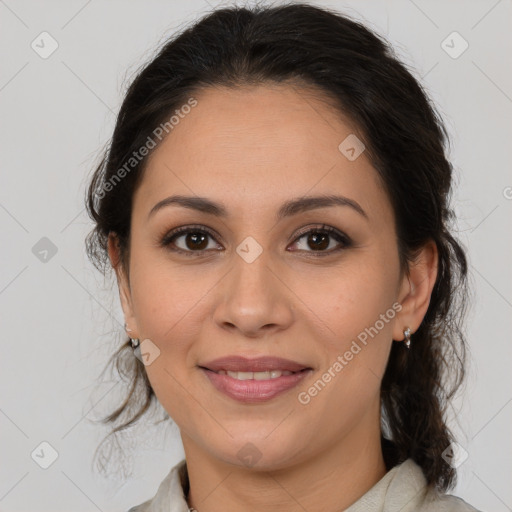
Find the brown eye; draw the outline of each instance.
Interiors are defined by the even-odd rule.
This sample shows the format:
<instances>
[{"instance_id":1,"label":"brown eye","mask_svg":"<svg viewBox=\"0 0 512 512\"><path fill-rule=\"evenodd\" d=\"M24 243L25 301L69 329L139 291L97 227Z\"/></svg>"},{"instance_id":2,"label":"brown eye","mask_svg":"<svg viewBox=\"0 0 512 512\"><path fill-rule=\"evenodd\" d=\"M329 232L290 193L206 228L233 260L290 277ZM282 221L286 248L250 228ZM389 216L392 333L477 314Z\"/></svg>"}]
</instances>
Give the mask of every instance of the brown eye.
<instances>
[{"instance_id":1,"label":"brown eye","mask_svg":"<svg viewBox=\"0 0 512 512\"><path fill-rule=\"evenodd\" d=\"M313 232L313 233L309 234L307 238L307 242L308 246L315 250L323 250L328 248L329 244L330 235L329 234Z\"/></svg>"},{"instance_id":2,"label":"brown eye","mask_svg":"<svg viewBox=\"0 0 512 512\"><path fill-rule=\"evenodd\" d=\"M191 254L192 253L197 253L199 254L205 251L214 249L218 250L218 244L214 243L210 245L210 240L215 241L213 234L203 228L183 227L175 230L165 236L161 242L162 246L168 247L173 251Z\"/></svg>"},{"instance_id":3,"label":"brown eye","mask_svg":"<svg viewBox=\"0 0 512 512\"><path fill-rule=\"evenodd\" d=\"M298 250L306 252L319 253L316 255L330 254L349 247L351 244L349 237L335 229L328 226L326 227L311 229L301 234L296 240L294 244L296 248L292 250ZM299 241L304 239L304 242Z\"/></svg>"},{"instance_id":4,"label":"brown eye","mask_svg":"<svg viewBox=\"0 0 512 512\"><path fill-rule=\"evenodd\" d=\"M208 235L201 233L191 232L182 236L184 237L186 247L191 250L203 250L207 248L208 244Z\"/></svg>"}]
</instances>

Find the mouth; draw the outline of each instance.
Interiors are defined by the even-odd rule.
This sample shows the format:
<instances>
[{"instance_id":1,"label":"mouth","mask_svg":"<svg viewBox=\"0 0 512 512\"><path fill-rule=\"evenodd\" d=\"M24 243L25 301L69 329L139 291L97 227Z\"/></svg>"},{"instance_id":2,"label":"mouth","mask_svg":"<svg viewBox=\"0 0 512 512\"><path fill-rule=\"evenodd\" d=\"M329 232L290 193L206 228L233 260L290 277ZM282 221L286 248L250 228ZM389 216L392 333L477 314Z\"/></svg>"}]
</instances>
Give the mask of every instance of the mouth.
<instances>
[{"instance_id":1,"label":"mouth","mask_svg":"<svg viewBox=\"0 0 512 512\"><path fill-rule=\"evenodd\" d=\"M246 403L257 403L269 400L295 387L314 371L312 367L298 362L275 357L268 356L251 359L233 355L211 361L197 366L216 390L239 402Z\"/></svg>"}]
</instances>

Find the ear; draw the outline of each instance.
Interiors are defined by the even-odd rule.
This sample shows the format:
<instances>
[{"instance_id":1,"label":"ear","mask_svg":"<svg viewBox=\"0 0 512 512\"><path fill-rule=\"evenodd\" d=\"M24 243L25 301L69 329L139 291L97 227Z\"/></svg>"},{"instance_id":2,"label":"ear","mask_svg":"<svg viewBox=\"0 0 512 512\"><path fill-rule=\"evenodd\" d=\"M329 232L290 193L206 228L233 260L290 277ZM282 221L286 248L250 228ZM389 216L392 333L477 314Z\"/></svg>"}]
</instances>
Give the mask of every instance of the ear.
<instances>
[{"instance_id":1,"label":"ear","mask_svg":"<svg viewBox=\"0 0 512 512\"><path fill-rule=\"evenodd\" d=\"M108 251L110 262L116 273L117 282L118 286L121 304L125 319L126 327L131 330L127 333L133 338L138 338L138 330L135 316L133 311L129 281L127 276L129 270L124 268L121 258L119 243L119 239L115 233L111 232L108 237Z\"/></svg>"},{"instance_id":2,"label":"ear","mask_svg":"<svg viewBox=\"0 0 512 512\"><path fill-rule=\"evenodd\" d=\"M433 288L436 281L438 269L438 253L437 246L433 240L424 245L413 262L409 263L409 273L404 275L401 285L399 295L399 302L403 307L397 315L393 333L393 339L397 341L402 341L405 337L403 331L409 326L412 334L417 331L428 309Z\"/></svg>"}]
</instances>

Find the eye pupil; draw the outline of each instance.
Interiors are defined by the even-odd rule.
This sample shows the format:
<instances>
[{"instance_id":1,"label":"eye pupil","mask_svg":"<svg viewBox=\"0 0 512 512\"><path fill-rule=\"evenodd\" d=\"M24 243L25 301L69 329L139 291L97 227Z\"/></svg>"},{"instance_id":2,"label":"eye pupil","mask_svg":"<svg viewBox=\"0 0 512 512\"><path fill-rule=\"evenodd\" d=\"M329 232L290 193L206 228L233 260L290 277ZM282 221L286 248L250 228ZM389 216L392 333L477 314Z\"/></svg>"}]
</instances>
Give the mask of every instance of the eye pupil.
<instances>
[{"instance_id":1,"label":"eye pupil","mask_svg":"<svg viewBox=\"0 0 512 512\"><path fill-rule=\"evenodd\" d=\"M189 233L186 237L186 244L188 248L192 250L197 249L201 250L207 247L208 243L207 238L208 235L203 233Z\"/></svg>"},{"instance_id":2,"label":"eye pupil","mask_svg":"<svg viewBox=\"0 0 512 512\"><path fill-rule=\"evenodd\" d=\"M308 244L312 243L313 245L314 246L309 246L315 250L324 249L328 247L329 245L329 236L328 234L320 233L311 233L308 237Z\"/></svg>"}]
</instances>

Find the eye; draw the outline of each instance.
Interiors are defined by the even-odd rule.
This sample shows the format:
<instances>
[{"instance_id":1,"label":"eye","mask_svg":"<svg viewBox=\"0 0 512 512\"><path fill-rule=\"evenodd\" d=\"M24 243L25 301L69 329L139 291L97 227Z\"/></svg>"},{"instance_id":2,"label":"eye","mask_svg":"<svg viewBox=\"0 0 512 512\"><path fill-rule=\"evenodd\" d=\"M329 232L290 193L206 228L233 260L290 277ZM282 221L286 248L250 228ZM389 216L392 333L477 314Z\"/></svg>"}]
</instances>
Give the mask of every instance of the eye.
<instances>
[{"instance_id":1,"label":"eye","mask_svg":"<svg viewBox=\"0 0 512 512\"><path fill-rule=\"evenodd\" d=\"M312 252L314 256L324 256L341 250L351 246L351 241L349 237L336 229L329 226L323 226L315 228L311 228L306 231L301 233L294 244L298 246L298 250L308 252ZM299 241L305 239L304 243ZM311 251L306 248L311 247ZM338 243L338 247L336 247L336 242Z\"/></svg>"},{"instance_id":2,"label":"eye","mask_svg":"<svg viewBox=\"0 0 512 512\"><path fill-rule=\"evenodd\" d=\"M198 255L207 250L219 250L216 245L210 246L208 238L214 239L213 233L203 227L185 226L176 229L166 235L161 241L161 245L166 247L171 245L170 249L177 252L185 253L188 255L194 255L191 253L198 253Z\"/></svg>"},{"instance_id":3,"label":"eye","mask_svg":"<svg viewBox=\"0 0 512 512\"><path fill-rule=\"evenodd\" d=\"M215 237L214 233L202 226L185 226L177 228L164 236L160 243L162 247L166 247L175 252L186 254L188 256L197 256L204 255L205 251L216 251L223 250L221 245L215 243L210 244L209 237L214 243ZM309 229L301 232L293 245L298 246L292 252L297 251L310 252L315 256L325 256L341 250L350 247L352 243L349 237L336 229L329 226L322 225L322 226ZM306 241L300 242L303 238ZM308 246L312 249L308 251Z\"/></svg>"}]
</instances>

